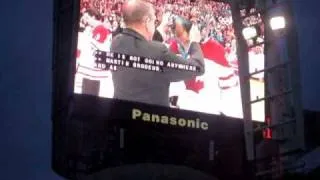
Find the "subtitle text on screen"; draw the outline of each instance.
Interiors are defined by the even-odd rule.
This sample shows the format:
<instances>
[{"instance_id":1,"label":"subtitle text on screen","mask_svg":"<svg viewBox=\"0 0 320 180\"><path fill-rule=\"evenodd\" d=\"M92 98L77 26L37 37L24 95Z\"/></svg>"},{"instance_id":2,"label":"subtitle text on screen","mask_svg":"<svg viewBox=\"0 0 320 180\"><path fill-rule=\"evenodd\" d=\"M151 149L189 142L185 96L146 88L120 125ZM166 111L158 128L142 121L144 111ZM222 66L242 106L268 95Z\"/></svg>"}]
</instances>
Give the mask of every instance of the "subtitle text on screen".
<instances>
[{"instance_id":1,"label":"subtitle text on screen","mask_svg":"<svg viewBox=\"0 0 320 180\"><path fill-rule=\"evenodd\" d=\"M107 69L115 71L115 69L116 71L118 66L124 67L144 70L156 72L164 72L164 68L179 70L188 71L192 71L196 72L200 69L196 66L191 65L172 62L143 57L130 55L111 52L107 52L98 50L95 53L97 68L102 69Z\"/></svg>"}]
</instances>

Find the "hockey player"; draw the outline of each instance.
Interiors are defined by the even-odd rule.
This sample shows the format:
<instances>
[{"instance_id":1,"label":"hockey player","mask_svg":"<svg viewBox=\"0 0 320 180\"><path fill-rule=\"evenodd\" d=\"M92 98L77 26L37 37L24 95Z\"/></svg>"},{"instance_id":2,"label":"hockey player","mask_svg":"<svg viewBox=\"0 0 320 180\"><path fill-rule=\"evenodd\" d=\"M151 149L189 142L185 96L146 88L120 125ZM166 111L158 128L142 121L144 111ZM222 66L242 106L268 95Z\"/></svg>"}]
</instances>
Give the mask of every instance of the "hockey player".
<instances>
[{"instance_id":1,"label":"hockey player","mask_svg":"<svg viewBox=\"0 0 320 180\"><path fill-rule=\"evenodd\" d=\"M77 63L77 68L75 78L75 93L81 93L95 95L103 97L113 98L113 86L111 74L109 70L104 70L97 68L94 55L94 51L98 49L105 51L109 51L112 37L111 31L109 30L101 23L98 24L98 19L89 19L87 23L89 27L95 27L84 32L80 32L78 38Z\"/></svg>"},{"instance_id":2,"label":"hockey player","mask_svg":"<svg viewBox=\"0 0 320 180\"><path fill-rule=\"evenodd\" d=\"M206 64L207 69L211 69L206 72L207 79L205 79L205 82L212 82L210 83L205 83L205 86L211 84L210 91L206 96L210 98L210 93L215 92L220 99L214 98L217 103L210 103L218 106L214 106L219 109L219 113L229 116L236 117L241 117L242 115L241 96L239 82L239 78L237 74L237 66L233 65L228 61L226 51L224 47L217 41L211 37L207 37L202 43L202 49L205 59L208 64ZM213 80L215 77L216 81L214 83Z\"/></svg>"}]
</instances>

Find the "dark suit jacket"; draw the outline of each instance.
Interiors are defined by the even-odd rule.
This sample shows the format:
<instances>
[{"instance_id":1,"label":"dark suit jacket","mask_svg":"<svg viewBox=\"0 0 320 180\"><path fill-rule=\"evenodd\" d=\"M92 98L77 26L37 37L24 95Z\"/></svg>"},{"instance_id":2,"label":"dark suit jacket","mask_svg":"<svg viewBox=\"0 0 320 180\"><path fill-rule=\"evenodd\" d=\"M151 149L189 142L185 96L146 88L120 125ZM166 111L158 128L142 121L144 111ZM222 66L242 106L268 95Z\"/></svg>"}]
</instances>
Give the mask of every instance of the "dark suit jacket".
<instances>
[{"instance_id":1,"label":"dark suit jacket","mask_svg":"<svg viewBox=\"0 0 320 180\"><path fill-rule=\"evenodd\" d=\"M164 41L162 36L158 30L156 29L153 37L153 41L157 41L162 42ZM113 32L112 35L114 37L123 32L123 27L122 29L119 25L117 29L116 30L116 31Z\"/></svg>"},{"instance_id":2,"label":"dark suit jacket","mask_svg":"<svg viewBox=\"0 0 320 180\"><path fill-rule=\"evenodd\" d=\"M113 71L114 93L114 98L119 99L159 105L165 106L169 106L169 90L170 82L174 82L191 79L204 73L204 61L201 49L198 43L192 43L190 47L190 58L186 60L170 52L168 48L164 44L153 41L147 41L142 35L131 29L124 29L122 33L118 35L112 40L111 49L112 52L127 54L135 56L139 56L178 63L186 63L200 67L200 71L196 72L176 70L165 68L163 73L155 72L123 67L117 67L117 71Z\"/></svg>"}]
</instances>

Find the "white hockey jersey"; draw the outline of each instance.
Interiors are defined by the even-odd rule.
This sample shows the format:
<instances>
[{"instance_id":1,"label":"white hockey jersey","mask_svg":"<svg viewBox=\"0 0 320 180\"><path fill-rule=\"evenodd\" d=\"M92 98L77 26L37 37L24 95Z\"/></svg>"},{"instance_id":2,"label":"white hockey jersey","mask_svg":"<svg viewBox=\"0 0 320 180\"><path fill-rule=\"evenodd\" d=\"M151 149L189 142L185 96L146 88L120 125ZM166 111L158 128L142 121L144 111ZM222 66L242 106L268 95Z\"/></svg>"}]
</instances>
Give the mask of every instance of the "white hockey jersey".
<instances>
[{"instance_id":1,"label":"white hockey jersey","mask_svg":"<svg viewBox=\"0 0 320 180\"><path fill-rule=\"evenodd\" d=\"M200 45L201 46L205 60L205 75L199 76L192 80L184 82L184 89L180 88L180 92L177 92L178 87L174 89L170 87L170 91L174 90L175 94L179 94L178 103L179 108L183 109L203 112L213 114L218 114L222 113L226 115L235 117L242 116L242 111L240 89L238 79L239 79L234 67L227 60L225 54L225 48L213 39L208 39ZM171 42L169 47L172 52L179 53L175 41Z\"/></svg>"},{"instance_id":2,"label":"white hockey jersey","mask_svg":"<svg viewBox=\"0 0 320 180\"><path fill-rule=\"evenodd\" d=\"M80 94L82 93L82 82L83 78L94 80L98 80L100 85L99 90L99 96L104 97L113 98L114 91L111 72L108 70L103 70L96 68L95 58L93 54L96 49L99 49L105 51L109 51L111 43L112 36L111 32L102 25L98 25L92 32L87 32L79 33L78 36L77 62L75 78L75 83L74 92Z\"/></svg>"}]
</instances>

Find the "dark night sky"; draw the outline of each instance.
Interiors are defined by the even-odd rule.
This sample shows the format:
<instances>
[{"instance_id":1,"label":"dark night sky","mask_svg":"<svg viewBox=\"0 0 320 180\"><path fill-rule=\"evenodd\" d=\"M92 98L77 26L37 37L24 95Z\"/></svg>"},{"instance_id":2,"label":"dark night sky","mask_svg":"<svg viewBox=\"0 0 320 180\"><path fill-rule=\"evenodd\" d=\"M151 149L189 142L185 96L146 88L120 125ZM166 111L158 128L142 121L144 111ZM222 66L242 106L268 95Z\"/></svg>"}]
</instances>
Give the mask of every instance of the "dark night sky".
<instances>
[{"instance_id":1,"label":"dark night sky","mask_svg":"<svg viewBox=\"0 0 320 180\"><path fill-rule=\"evenodd\" d=\"M0 159L1 179L12 180L17 180L21 179L28 180L53 180L60 179L50 170L50 154L51 122L50 118L51 94L51 70L52 26L52 1L40 0L11 0L1 2L0 13L2 18L0 29L0 98L1 102L0 107L0 130L1 134L0 139L1 154ZM319 9L320 1L316 0L293 0L295 5L299 33L301 53L301 65L303 85L303 95L304 107L308 109L320 110L320 103L317 98L320 91L320 85L317 74L320 64L318 56L320 48L320 39L317 35L320 31L320 26L317 17L320 17L320 13Z\"/></svg>"}]
</instances>

